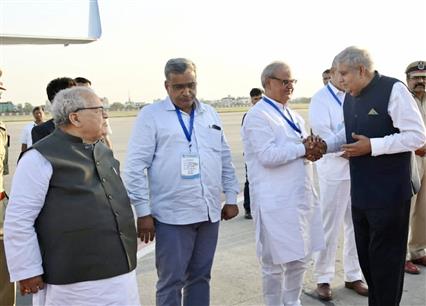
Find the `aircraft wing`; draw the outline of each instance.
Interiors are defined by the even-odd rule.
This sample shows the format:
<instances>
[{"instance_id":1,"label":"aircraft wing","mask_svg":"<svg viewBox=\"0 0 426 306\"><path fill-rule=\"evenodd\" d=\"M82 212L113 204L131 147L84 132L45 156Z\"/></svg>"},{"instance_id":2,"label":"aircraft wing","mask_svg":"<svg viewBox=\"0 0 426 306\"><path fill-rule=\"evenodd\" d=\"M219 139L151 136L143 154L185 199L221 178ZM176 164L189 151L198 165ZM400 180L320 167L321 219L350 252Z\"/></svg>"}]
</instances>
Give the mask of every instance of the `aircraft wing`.
<instances>
[{"instance_id":1,"label":"aircraft wing","mask_svg":"<svg viewBox=\"0 0 426 306\"><path fill-rule=\"evenodd\" d=\"M93 42L97 40L97 38L88 38L84 37L80 38L74 38L52 37L32 36L28 35L26 36L22 35L6 34L0 34L0 45L7 45L30 44L32 45L37 44L41 45L44 44L62 44L66 45L73 44L83 44Z\"/></svg>"},{"instance_id":2,"label":"aircraft wing","mask_svg":"<svg viewBox=\"0 0 426 306\"><path fill-rule=\"evenodd\" d=\"M45 1L33 2L31 8L26 1L4 2L0 6L0 20L2 20L2 26L0 29L0 45L37 44L62 44L66 45L73 44L84 44L93 42L100 38L102 33L98 2L97 0L88 0L79 2L59 1Z\"/></svg>"}]
</instances>

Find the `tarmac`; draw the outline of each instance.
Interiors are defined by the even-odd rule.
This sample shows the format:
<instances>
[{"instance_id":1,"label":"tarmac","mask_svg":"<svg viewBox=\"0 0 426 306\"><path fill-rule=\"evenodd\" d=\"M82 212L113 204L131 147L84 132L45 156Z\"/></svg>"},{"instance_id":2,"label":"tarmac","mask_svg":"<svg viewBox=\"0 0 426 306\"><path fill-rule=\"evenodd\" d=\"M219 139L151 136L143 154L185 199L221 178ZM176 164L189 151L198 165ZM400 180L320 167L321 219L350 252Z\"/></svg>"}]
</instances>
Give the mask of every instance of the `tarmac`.
<instances>
[{"instance_id":1,"label":"tarmac","mask_svg":"<svg viewBox=\"0 0 426 306\"><path fill-rule=\"evenodd\" d=\"M242 196L240 194L239 199L240 215L231 220L222 222L220 229L220 235L212 272L211 289L211 305L223 306L232 305L256 306L263 305L260 267L255 252L254 226L252 221L243 218ZM303 306L313 306L322 305L349 306L368 305L367 298L358 295L351 290L344 288L342 257L342 241L339 242L336 264L336 275L332 283L333 295L333 300L328 302L319 301L314 292L316 284L312 274L312 267L309 268L305 276L304 289L301 298ZM137 271L140 299L142 305L155 305L155 284L157 279L155 267L154 255L155 243L140 247L138 254L138 264ZM243 113L221 113L225 134L231 147L234 164L242 188L245 179L242 144L240 138L240 126ZM426 306L426 268L421 266L421 274L417 275L405 274L404 292L400 306ZM113 131L112 138L114 155L121 161L121 169L124 167L127 144L135 117L124 117L122 118L110 118L110 123ZM7 126L11 137L10 157L9 161L11 174L14 172L16 161L20 151L20 134L26 122L8 122ZM31 297L21 297L18 293L17 305L31 305ZM5 181L6 190L10 190L11 175L9 175ZM306 118L306 109L299 112Z\"/></svg>"}]
</instances>

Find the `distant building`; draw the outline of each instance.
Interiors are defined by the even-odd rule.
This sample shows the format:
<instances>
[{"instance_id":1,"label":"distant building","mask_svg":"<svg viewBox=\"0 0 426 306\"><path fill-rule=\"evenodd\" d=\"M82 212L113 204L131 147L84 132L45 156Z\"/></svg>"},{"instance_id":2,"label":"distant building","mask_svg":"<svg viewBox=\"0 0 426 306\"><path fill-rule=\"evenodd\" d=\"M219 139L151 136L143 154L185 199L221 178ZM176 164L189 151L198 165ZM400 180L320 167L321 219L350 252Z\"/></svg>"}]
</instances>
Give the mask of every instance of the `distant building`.
<instances>
[{"instance_id":1,"label":"distant building","mask_svg":"<svg viewBox=\"0 0 426 306\"><path fill-rule=\"evenodd\" d=\"M0 102L0 113L16 112L17 110L16 106L11 102L10 101L8 102Z\"/></svg>"},{"instance_id":2,"label":"distant building","mask_svg":"<svg viewBox=\"0 0 426 306\"><path fill-rule=\"evenodd\" d=\"M148 105L146 103L142 102L134 102L135 107L138 109L139 109L145 106L146 105Z\"/></svg>"},{"instance_id":3,"label":"distant building","mask_svg":"<svg viewBox=\"0 0 426 306\"><path fill-rule=\"evenodd\" d=\"M250 106L251 104L250 99L247 97L236 97L236 98L229 95L228 96L223 98L219 100L204 100L202 101L214 107L219 107L226 108L233 107Z\"/></svg>"}]
</instances>

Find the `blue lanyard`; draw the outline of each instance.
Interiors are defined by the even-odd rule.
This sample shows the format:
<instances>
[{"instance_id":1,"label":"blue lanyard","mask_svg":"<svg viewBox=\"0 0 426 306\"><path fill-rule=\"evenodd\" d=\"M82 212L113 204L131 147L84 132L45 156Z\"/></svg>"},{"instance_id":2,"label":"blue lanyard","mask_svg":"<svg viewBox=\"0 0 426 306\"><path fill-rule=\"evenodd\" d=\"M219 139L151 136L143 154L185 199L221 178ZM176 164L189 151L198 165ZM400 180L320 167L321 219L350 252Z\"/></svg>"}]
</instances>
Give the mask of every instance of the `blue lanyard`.
<instances>
[{"instance_id":1,"label":"blue lanyard","mask_svg":"<svg viewBox=\"0 0 426 306\"><path fill-rule=\"evenodd\" d=\"M330 84L327 84L327 88L335 100L339 105L340 106L342 106L342 103L338 98L329 85Z\"/></svg>"},{"instance_id":2,"label":"blue lanyard","mask_svg":"<svg viewBox=\"0 0 426 306\"><path fill-rule=\"evenodd\" d=\"M176 106L175 105L175 110L180 124L189 143L191 143L191 138L194 124L195 110L193 107L190 115L189 132L185 125L184 120L183 122L182 115L180 109Z\"/></svg>"},{"instance_id":3,"label":"blue lanyard","mask_svg":"<svg viewBox=\"0 0 426 306\"><path fill-rule=\"evenodd\" d=\"M302 135L302 131L301 130L295 123L288 109L286 109L288 114L290 117L290 119L288 119L285 115L271 100L264 96L263 99L263 100L274 108L284 119L290 126L290 127L301 135Z\"/></svg>"}]
</instances>

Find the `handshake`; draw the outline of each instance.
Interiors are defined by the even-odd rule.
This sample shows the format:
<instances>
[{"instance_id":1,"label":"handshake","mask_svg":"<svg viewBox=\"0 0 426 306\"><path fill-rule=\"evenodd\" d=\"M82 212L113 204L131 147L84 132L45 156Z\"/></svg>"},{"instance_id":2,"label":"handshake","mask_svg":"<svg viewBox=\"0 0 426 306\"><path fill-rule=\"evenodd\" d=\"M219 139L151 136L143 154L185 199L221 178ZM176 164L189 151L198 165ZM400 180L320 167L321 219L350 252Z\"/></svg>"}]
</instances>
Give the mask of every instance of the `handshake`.
<instances>
[{"instance_id":1,"label":"handshake","mask_svg":"<svg viewBox=\"0 0 426 306\"><path fill-rule=\"evenodd\" d=\"M327 145L325 141L319 136L310 134L311 135L304 139L303 138L303 143L305 147L305 158L311 161L315 161L319 159L326 153L327 149Z\"/></svg>"}]
</instances>

